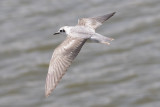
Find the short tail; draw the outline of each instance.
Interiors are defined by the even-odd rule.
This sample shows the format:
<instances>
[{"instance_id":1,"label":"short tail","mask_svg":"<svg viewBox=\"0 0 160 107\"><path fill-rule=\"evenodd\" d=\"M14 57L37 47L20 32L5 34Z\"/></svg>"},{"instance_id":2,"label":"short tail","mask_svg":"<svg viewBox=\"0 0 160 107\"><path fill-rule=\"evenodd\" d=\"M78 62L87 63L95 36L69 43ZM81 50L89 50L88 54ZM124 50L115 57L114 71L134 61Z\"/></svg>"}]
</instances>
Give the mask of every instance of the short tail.
<instances>
[{"instance_id":1,"label":"short tail","mask_svg":"<svg viewBox=\"0 0 160 107\"><path fill-rule=\"evenodd\" d=\"M96 35L94 35L89 39L92 41L97 43L101 43L109 45L110 44L109 41L115 40L112 38L106 37L97 33L94 34Z\"/></svg>"}]
</instances>

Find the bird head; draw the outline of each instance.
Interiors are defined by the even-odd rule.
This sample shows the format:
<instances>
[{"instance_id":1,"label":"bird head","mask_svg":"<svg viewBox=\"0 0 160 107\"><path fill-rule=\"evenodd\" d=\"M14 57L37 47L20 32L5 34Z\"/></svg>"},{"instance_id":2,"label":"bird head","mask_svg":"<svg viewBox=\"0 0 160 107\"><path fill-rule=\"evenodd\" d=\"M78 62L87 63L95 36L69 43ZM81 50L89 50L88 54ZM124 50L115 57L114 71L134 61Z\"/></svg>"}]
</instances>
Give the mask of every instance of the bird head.
<instances>
[{"instance_id":1,"label":"bird head","mask_svg":"<svg viewBox=\"0 0 160 107\"><path fill-rule=\"evenodd\" d=\"M69 27L67 26L63 26L65 27L62 27L58 30L59 31L53 34L56 35L62 33L66 33L67 32Z\"/></svg>"}]
</instances>

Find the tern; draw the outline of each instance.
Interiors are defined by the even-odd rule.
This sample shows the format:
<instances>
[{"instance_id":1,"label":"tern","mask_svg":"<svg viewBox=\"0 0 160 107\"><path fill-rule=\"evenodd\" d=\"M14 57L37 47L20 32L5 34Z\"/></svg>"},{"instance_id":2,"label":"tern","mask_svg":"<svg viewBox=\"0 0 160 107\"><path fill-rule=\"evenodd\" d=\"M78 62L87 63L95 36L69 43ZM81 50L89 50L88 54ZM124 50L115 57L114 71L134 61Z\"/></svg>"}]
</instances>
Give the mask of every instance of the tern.
<instances>
[{"instance_id":1,"label":"tern","mask_svg":"<svg viewBox=\"0 0 160 107\"><path fill-rule=\"evenodd\" d=\"M67 26L61 27L57 33L54 33L54 35L60 34L61 33L65 33L67 36L65 40L54 50L52 57L50 61L47 77L46 76L45 93L46 97L50 95L53 90L54 90L61 79L73 61L80 51L85 42L89 40L95 42L104 44L109 45L110 43L108 42L113 40L113 39L102 35L95 32L95 29L100 26L104 22L114 15L116 13L114 12L112 13L100 16L88 18L82 18L78 20L78 24L75 26Z\"/></svg>"}]
</instances>

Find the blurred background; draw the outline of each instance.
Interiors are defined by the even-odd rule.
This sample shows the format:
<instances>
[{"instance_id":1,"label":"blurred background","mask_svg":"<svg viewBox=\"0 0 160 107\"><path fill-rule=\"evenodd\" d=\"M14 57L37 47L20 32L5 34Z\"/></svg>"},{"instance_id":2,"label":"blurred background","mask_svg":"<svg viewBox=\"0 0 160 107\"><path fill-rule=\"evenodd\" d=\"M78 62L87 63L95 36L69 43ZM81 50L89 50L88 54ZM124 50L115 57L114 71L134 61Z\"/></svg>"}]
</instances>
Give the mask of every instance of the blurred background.
<instances>
[{"instance_id":1,"label":"blurred background","mask_svg":"<svg viewBox=\"0 0 160 107\"><path fill-rule=\"evenodd\" d=\"M160 12L160 0L79 0L0 0L0 107L159 107L160 105ZM62 35L53 36L52 34L58 30L61 26L68 25L76 25L78 18L96 16L105 14L116 11L117 13L97 30L98 33L115 39L110 46L99 44L90 43L85 44L80 53L59 84L52 94L47 98L45 98L44 89L46 76L48 71L48 65L54 49L58 45L66 38Z\"/></svg>"}]
</instances>

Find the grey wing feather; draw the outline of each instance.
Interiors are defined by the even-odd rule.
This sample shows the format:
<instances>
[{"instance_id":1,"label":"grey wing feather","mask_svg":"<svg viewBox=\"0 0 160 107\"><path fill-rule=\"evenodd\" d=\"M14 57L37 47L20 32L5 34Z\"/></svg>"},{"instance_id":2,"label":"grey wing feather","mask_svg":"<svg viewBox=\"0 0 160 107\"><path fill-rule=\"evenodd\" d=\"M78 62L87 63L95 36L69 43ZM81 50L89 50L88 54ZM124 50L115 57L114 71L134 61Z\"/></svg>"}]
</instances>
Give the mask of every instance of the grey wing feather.
<instances>
[{"instance_id":1,"label":"grey wing feather","mask_svg":"<svg viewBox=\"0 0 160 107\"><path fill-rule=\"evenodd\" d=\"M86 41L86 39L80 38L75 38L68 36L54 51L54 52L50 61L50 63L47 76L46 79L45 92L46 96L49 96L50 94L55 88L60 80L67 70L67 69L71 64L74 59L78 54L82 47Z\"/></svg>"},{"instance_id":2,"label":"grey wing feather","mask_svg":"<svg viewBox=\"0 0 160 107\"><path fill-rule=\"evenodd\" d=\"M82 18L78 20L78 25L81 26L87 26L92 28L95 29L101 25L102 25L102 23L109 19L111 17L116 13L114 12L109 14L108 14L96 17L88 18Z\"/></svg>"}]
</instances>

